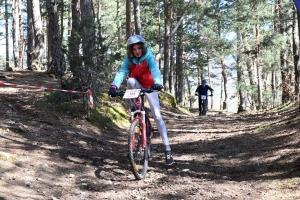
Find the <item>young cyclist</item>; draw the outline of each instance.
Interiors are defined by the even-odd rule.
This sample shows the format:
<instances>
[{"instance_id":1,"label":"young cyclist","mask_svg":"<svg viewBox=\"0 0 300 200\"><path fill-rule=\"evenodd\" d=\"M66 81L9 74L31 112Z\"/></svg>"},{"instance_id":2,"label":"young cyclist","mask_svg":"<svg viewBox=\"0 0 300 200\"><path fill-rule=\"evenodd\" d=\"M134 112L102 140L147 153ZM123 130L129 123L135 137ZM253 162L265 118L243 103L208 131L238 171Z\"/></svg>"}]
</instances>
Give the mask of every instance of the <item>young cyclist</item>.
<instances>
[{"instance_id":1,"label":"young cyclist","mask_svg":"<svg viewBox=\"0 0 300 200\"><path fill-rule=\"evenodd\" d=\"M207 82L204 78L201 83L197 88L195 92L195 95L198 96L198 100L199 112L199 117L201 114L205 115L206 113L206 111L203 113L201 113L201 109L202 103L200 96L201 98L201 95L206 95L207 97L208 93L208 90L210 90L212 97L214 91L211 87L207 85ZM207 109L208 109L208 102L207 100L205 101L204 102L205 105L203 107Z\"/></svg>"},{"instance_id":2,"label":"young cyclist","mask_svg":"<svg viewBox=\"0 0 300 200\"><path fill-rule=\"evenodd\" d=\"M108 93L111 97L115 97L117 88L119 88L124 79L129 75L127 82L127 88L130 89L151 88L155 90L160 90L164 87L162 85L161 74L152 52L149 46L145 44L145 41L143 37L139 35L132 35L127 42L127 55L125 59L123 64L115 76ZM165 146L165 160L167 165L171 165L174 163L171 149L168 138L166 127L160 111L160 105L159 101L158 92L153 92L151 93L146 93L146 97L149 103L152 114L157 126L163 142ZM131 105L133 108L135 104L131 101Z\"/></svg>"}]
</instances>

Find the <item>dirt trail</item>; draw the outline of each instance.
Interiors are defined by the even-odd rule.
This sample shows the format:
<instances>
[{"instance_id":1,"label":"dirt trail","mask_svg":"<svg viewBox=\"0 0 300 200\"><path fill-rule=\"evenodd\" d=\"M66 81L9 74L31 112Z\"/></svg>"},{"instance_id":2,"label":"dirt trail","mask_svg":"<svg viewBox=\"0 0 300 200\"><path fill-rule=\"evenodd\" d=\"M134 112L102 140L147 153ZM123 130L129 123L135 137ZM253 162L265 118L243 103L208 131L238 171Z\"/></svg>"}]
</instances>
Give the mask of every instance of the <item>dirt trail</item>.
<instances>
[{"instance_id":1,"label":"dirt trail","mask_svg":"<svg viewBox=\"0 0 300 200\"><path fill-rule=\"evenodd\" d=\"M152 154L149 171L144 181L136 181L130 170L126 155L126 130L116 130L105 127L96 127L83 118L74 118L71 113L63 115L58 112L50 112L51 104L42 103L44 92L35 90L15 88L0 85L0 200L33 199L62 199L66 200L95 199L300 199L300 135L299 113L294 105L281 110L249 115L226 114L210 111L207 116L197 116L195 112L186 114L162 105L162 110L168 130L175 161L172 167L164 166L164 149L158 132L152 141ZM13 83L35 85L43 85L47 87L57 87L56 80L42 73L32 72L27 72L8 74L0 71L0 81Z\"/></svg>"}]
</instances>

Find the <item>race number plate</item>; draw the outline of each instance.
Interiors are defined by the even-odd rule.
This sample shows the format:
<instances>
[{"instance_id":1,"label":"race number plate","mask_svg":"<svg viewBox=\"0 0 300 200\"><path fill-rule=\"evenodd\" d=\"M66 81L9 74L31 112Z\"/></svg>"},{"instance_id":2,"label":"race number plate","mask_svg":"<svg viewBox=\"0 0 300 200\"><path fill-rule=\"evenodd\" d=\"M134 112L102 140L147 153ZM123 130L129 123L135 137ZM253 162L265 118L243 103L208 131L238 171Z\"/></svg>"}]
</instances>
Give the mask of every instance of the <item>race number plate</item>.
<instances>
[{"instance_id":1,"label":"race number plate","mask_svg":"<svg viewBox=\"0 0 300 200\"><path fill-rule=\"evenodd\" d=\"M124 99L128 99L137 98L139 95L141 89L128 89L127 91L126 89L124 96L123 97Z\"/></svg>"},{"instance_id":2,"label":"race number plate","mask_svg":"<svg viewBox=\"0 0 300 200\"><path fill-rule=\"evenodd\" d=\"M208 97L205 95L201 95L201 99L204 100Z\"/></svg>"}]
</instances>

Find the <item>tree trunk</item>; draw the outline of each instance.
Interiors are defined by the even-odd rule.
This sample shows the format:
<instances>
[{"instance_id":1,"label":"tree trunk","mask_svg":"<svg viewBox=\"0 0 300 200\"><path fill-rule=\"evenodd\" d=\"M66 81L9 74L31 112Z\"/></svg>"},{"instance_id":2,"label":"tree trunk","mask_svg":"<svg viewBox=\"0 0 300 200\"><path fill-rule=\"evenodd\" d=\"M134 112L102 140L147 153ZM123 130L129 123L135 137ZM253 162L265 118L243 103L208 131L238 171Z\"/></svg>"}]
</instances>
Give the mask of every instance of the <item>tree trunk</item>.
<instances>
[{"instance_id":1,"label":"tree trunk","mask_svg":"<svg viewBox=\"0 0 300 200\"><path fill-rule=\"evenodd\" d=\"M82 63L80 53L79 55L80 49L81 40L80 31L80 24L81 20L80 9L80 0L72 0L72 27L71 34L69 40L69 55L70 69L73 74L73 77L79 78L83 72L82 67Z\"/></svg>"},{"instance_id":2,"label":"tree trunk","mask_svg":"<svg viewBox=\"0 0 300 200\"><path fill-rule=\"evenodd\" d=\"M177 93L176 97L178 105L181 107L183 107L184 100L184 96L185 90L184 83L185 71L183 65L183 49L182 32L183 26L181 25L178 30L177 35L177 39L176 58L176 65L178 77L178 86Z\"/></svg>"},{"instance_id":3,"label":"tree trunk","mask_svg":"<svg viewBox=\"0 0 300 200\"><path fill-rule=\"evenodd\" d=\"M19 0L13 0L12 8L13 14L13 49L14 59L15 69L20 69L21 67L19 51L20 52L19 40L20 38L20 33L19 26L20 28L19 21Z\"/></svg>"},{"instance_id":4,"label":"tree trunk","mask_svg":"<svg viewBox=\"0 0 300 200\"><path fill-rule=\"evenodd\" d=\"M210 66L209 64L208 65L208 80L209 78L208 82L211 88L212 87L213 88L211 79ZM213 109L214 103L213 98L211 98L211 109ZM207 55L207 62L208 64L209 62L209 58Z\"/></svg>"},{"instance_id":5,"label":"tree trunk","mask_svg":"<svg viewBox=\"0 0 300 200\"><path fill-rule=\"evenodd\" d=\"M297 87L297 93L295 88L296 95L298 93L299 109L300 112L300 63L299 58L300 60L299 51L298 52L298 59L297 66L295 66L295 82L296 86L294 87ZM298 48L299 50L300 34L300 15L298 11L297 13L297 23L298 27L297 25L298 31Z\"/></svg>"},{"instance_id":6,"label":"tree trunk","mask_svg":"<svg viewBox=\"0 0 300 200\"><path fill-rule=\"evenodd\" d=\"M169 83L169 91L171 94L175 94L174 81L174 72L175 71L174 67L175 69L174 65L175 67L174 60L174 48L173 44L171 44L170 53L170 68ZM171 37L172 39L172 36Z\"/></svg>"},{"instance_id":7,"label":"tree trunk","mask_svg":"<svg viewBox=\"0 0 300 200\"><path fill-rule=\"evenodd\" d=\"M290 86L288 82L288 78L291 72L290 71L287 67L286 58L286 50L281 50L280 53L280 62L281 72L281 76L282 84L281 82L282 96L282 104L286 103L290 100L291 96L290 92ZM286 30L284 21L281 20L285 17L283 17L283 13L281 12L279 12L279 16L278 16L280 20L279 23L279 29L280 35L281 33L283 37L285 36L285 32ZM278 0L278 9L281 10L282 10L284 5L282 0Z\"/></svg>"},{"instance_id":8,"label":"tree trunk","mask_svg":"<svg viewBox=\"0 0 300 200\"><path fill-rule=\"evenodd\" d=\"M64 0L61 0L60 7L60 32L61 40L61 44L63 43L64 31Z\"/></svg>"},{"instance_id":9,"label":"tree trunk","mask_svg":"<svg viewBox=\"0 0 300 200\"><path fill-rule=\"evenodd\" d=\"M95 46L95 25L94 20L93 5L92 0L85 0L80 2L81 11L81 15L82 43L82 49L84 65L84 72L81 76L83 83L84 86L89 86L90 81L91 81L89 69L93 69L94 67L94 63L96 63Z\"/></svg>"},{"instance_id":10,"label":"tree trunk","mask_svg":"<svg viewBox=\"0 0 300 200\"><path fill-rule=\"evenodd\" d=\"M161 49L163 44L162 43L161 25L161 17L160 19L161 12L161 7L159 2L155 5L157 5L158 13L157 20L158 18L158 44L160 49ZM162 67L161 61L162 63L162 59L159 58L157 61L159 66L160 71Z\"/></svg>"},{"instance_id":11,"label":"tree trunk","mask_svg":"<svg viewBox=\"0 0 300 200\"><path fill-rule=\"evenodd\" d=\"M201 80L205 79L204 78L203 69L203 65L201 64L200 63L197 67L197 85L200 85L201 84ZM201 60L202 58L202 53L203 49L199 48L198 51L198 60ZM201 26L199 22L197 25L198 32L200 33L201 31ZM201 41L201 37L202 39L201 34L198 39L200 44Z\"/></svg>"},{"instance_id":12,"label":"tree trunk","mask_svg":"<svg viewBox=\"0 0 300 200\"><path fill-rule=\"evenodd\" d=\"M9 34L8 30L9 26L8 20L9 16L8 15L8 11L7 0L5 0L5 25L6 41L6 58L5 71L12 71L12 69L9 64Z\"/></svg>"},{"instance_id":13,"label":"tree trunk","mask_svg":"<svg viewBox=\"0 0 300 200\"><path fill-rule=\"evenodd\" d=\"M223 85L224 95L224 97L222 109L224 110L228 110L228 106L227 101L228 97L227 88L227 78L226 67L223 56L221 58L221 64L222 72L221 72L222 74L224 87Z\"/></svg>"},{"instance_id":14,"label":"tree trunk","mask_svg":"<svg viewBox=\"0 0 300 200\"><path fill-rule=\"evenodd\" d=\"M278 99L278 97L276 89L276 76L275 69L274 71L275 66L276 65L272 64L271 80L271 88L273 93L272 97L273 95L273 102L272 106L273 108L276 107L276 103Z\"/></svg>"},{"instance_id":15,"label":"tree trunk","mask_svg":"<svg viewBox=\"0 0 300 200\"><path fill-rule=\"evenodd\" d=\"M41 18L40 7L40 1L38 0L31 0L32 2L32 9L33 13L32 18L33 16L34 38L35 36L34 41L35 48L30 52L29 53L32 57L33 55L33 60L30 66L32 66L34 63L34 68L38 70L43 69L43 61L45 49L45 36L43 32L43 27Z\"/></svg>"},{"instance_id":16,"label":"tree trunk","mask_svg":"<svg viewBox=\"0 0 300 200\"><path fill-rule=\"evenodd\" d=\"M237 75L237 82L239 86L238 89L238 108L237 113L242 112L246 110L246 97L244 88L242 86L244 82L244 78L242 64L240 63L241 61L241 55L238 53L236 57ZM241 32L238 28L236 32L237 34L237 49L240 49L242 44L241 38Z\"/></svg>"},{"instance_id":17,"label":"tree trunk","mask_svg":"<svg viewBox=\"0 0 300 200\"><path fill-rule=\"evenodd\" d=\"M163 79L163 84L165 91L169 92L169 87L168 80L169 82L170 64L170 30L172 25L171 22L171 7L169 1L170 0L164 0L165 19L165 23L164 46L164 60Z\"/></svg>"},{"instance_id":18,"label":"tree trunk","mask_svg":"<svg viewBox=\"0 0 300 200\"><path fill-rule=\"evenodd\" d=\"M223 108L223 98L224 88L224 84L223 75L221 78L221 82L220 87L221 85L220 92L220 110L224 109Z\"/></svg>"},{"instance_id":19,"label":"tree trunk","mask_svg":"<svg viewBox=\"0 0 300 200\"><path fill-rule=\"evenodd\" d=\"M71 1L71 2L69 2L68 9L68 33L67 37L69 38L71 35L72 25L71 27L72 24L72 1L71 0L68 1Z\"/></svg>"},{"instance_id":20,"label":"tree trunk","mask_svg":"<svg viewBox=\"0 0 300 200\"><path fill-rule=\"evenodd\" d=\"M61 78L65 72L66 68L66 63L64 55L61 49L62 45L61 42L60 29L58 23L57 3L55 1L51 0L47 0L46 3L49 22L47 27L48 31L48 67L47 71L54 74L58 76L58 78Z\"/></svg>"},{"instance_id":21,"label":"tree trunk","mask_svg":"<svg viewBox=\"0 0 300 200\"><path fill-rule=\"evenodd\" d=\"M126 0L126 38L128 39L131 35L131 2L130 0Z\"/></svg>"},{"instance_id":22,"label":"tree trunk","mask_svg":"<svg viewBox=\"0 0 300 200\"><path fill-rule=\"evenodd\" d=\"M122 29L121 24L122 26L121 22L120 17L121 19L121 4L119 0L117 0L117 18L119 19L117 23L118 37L118 43L122 42L121 41L122 35ZM99 2L99 7L100 5L100 0Z\"/></svg>"},{"instance_id":23,"label":"tree trunk","mask_svg":"<svg viewBox=\"0 0 300 200\"><path fill-rule=\"evenodd\" d=\"M255 79L255 75L253 63L251 58L248 57L246 58L245 59L248 75L249 80L251 87L251 89L254 88L257 83L256 83ZM249 52L250 50L250 48L248 42L247 37L245 32L242 32L242 40L245 52ZM256 110L255 104L255 100L254 95L248 94L247 95L247 100L250 106L252 107L249 107L254 110L255 108Z\"/></svg>"},{"instance_id":24,"label":"tree trunk","mask_svg":"<svg viewBox=\"0 0 300 200\"><path fill-rule=\"evenodd\" d=\"M101 1L99 1L98 6L98 14L97 19L98 25L97 23L98 29L98 44L100 45L99 54L97 57L97 62L98 70L101 70L101 67L105 67L105 63L104 65L105 60L105 56L106 50L105 45L103 41L105 40L102 35L102 8ZM121 25L119 20L118 22L118 43L122 42L121 41ZM118 1L117 4L117 18L120 18L121 15L120 10L120 6Z\"/></svg>"},{"instance_id":25,"label":"tree trunk","mask_svg":"<svg viewBox=\"0 0 300 200\"><path fill-rule=\"evenodd\" d=\"M140 0L133 0L134 8L134 17L135 21L134 19L135 23L135 33L141 35L141 28L140 13Z\"/></svg>"},{"instance_id":26,"label":"tree trunk","mask_svg":"<svg viewBox=\"0 0 300 200\"><path fill-rule=\"evenodd\" d=\"M262 69L259 63L259 54L260 50L259 35L259 25L257 21L256 28L256 46L255 51L256 49L255 60L255 64L257 68L257 88L258 102L257 109L260 110L261 110L263 105L262 87Z\"/></svg>"},{"instance_id":27,"label":"tree trunk","mask_svg":"<svg viewBox=\"0 0 300 200\"><path fill-rule=\"evenodd\" d=\"M20 37L19 40L19 49L20 65L20 69L23 70L24 53L23 48L23 44L24 40L23 39L22 28L22 24L21 9L21 0L19 0L19 6L18 10L19 8L18 14L19 12L19 32L20 30L19 37Z\"/></svg>"},{"instance_id":28,"label":"tree trunk","mask_svg":"<svg viewBox=\"0 0 300 200\"><path fill-rule=\"evenodd\" d=\"M224 56L223 49L219 50L221 51L220 61L222 72L221 71L223 83L224 84L223 88L224 92L224 101L222 98L221 101L223 100L222 105L222 110L227 110L228 108L227 101L228 97L227 88L227 73L226 66L224 60ZM218 36L221 40L222 36L221 23L220 19L217 19L217 24ZM218 14L220 14L220 10L218 10ZM220 4L220 1L217 3Z\"/></svg>"},{"instance_id":29,"label":"tree trunk","mask_svg":"<svg viewBox=\"0 0 300 200\"><path fill-rule=\"evenodd\" d=\"M27 0L27 68L28 70L32 70L32 64L34 57L32 54L32 53L34 49L35 44L34 35L33 16L32 4L32 0Z\"/></svg>"},{"instance_id":30,"label":"tree trunk","mask_svg":"<svg viewBox=\"0 0 300 200\"><path fill-rule=\"evenodd\" d=\"M171 94L175 94L174 82L173 78L174 79L173 75L174 73L174 68L176 67L174 63L174 46L172 42L171 42L173 39L173 35L171 35L170 37L170 41L169 54L170 52L169 59L169 80L168 78L169 91ZM183 59L183 50L181 50L182 52L181 58ZM181 64L183 65L183 60L180 60ZM171 9L171 16L173 16L173 13ZM172 17L171 19L171 25L173 22ZM181 78L184 78L182 75ZM180 28L182 29L182 25Z\"/></svg>"},{"instance_id":31,"label":"tree trunk","mask_svg":"<svg viewBox=\"0 0 300 200\"><path fill-rule=\"evenodd\" d=\"M300 25L299 21L300 19L300 15L298 14L296 9L294 9L293 20L293 47L294 63L295 79L295 83L294 85L295 89L295 93L294 95L297 101L299 100L299 96L300 92L299 93L300 87L300 66L299 47L299 33Z\"/></svg>"}]
</instances>

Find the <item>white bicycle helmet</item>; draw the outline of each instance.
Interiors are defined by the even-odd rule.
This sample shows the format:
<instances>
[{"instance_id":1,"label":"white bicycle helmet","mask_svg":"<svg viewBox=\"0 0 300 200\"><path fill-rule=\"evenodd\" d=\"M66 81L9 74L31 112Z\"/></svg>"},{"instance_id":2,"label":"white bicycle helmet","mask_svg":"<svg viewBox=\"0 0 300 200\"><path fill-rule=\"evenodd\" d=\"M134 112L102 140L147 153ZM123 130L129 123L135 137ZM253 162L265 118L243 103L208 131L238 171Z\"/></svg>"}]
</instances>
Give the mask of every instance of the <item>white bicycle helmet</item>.
<instances>
[{"instance_id":1,"label":"white bicycle helmet","mask_svg":"<svg viewBox=\"0 0 300 200\"><path fill-rule=\"evenodd\" d=\"M137 34L130 36L127 41L127 45L128 47L133 44L140 43L145 43L145 39L141 36Z\"/></svg>"}]
</instances>

